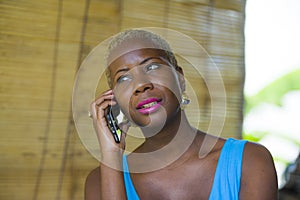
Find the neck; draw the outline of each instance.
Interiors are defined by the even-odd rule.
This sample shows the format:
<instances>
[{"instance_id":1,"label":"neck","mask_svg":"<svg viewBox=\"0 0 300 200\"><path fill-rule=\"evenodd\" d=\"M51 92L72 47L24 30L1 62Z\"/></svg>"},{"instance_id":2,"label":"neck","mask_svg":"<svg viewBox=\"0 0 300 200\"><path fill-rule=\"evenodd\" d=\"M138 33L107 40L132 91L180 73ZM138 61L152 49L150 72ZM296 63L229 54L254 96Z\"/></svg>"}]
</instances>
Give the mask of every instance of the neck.
<instances>
[{"instance_id":1,"label":"neck","mask_svg":"<svg viewBox=\"0 0 300 200\"><path fill-rule=\"evenodd\" d=\"M189 123L185 114L184 111L181 111L176 115L177 116L165 124L163 128L158 132L157 133L153 133L154 128L147 128L142 129L142 131L145 137L146 138L141 150L144 152L151 152L159 149L169 144L171 141L176 143L178 145L186 139L189 135L189 134L193 135L192 133L197 131L189 124ZM149 136L150 134L150 137L146 137Z\"/></svg>"},{"instance_id":2,"label":"neck","mask_svg":"<svg viewBox=\"0 0 300 200\"><path fill-rule=\"evenodd\" d=\"M191 126L188 121L184 112L185 111L180 111L177 117L173 118L171 122L166 124L162 130L153 136L146 138L145 142L132 153L131 154L131 164L130 168L132 172L137 172L137 173L154 171L160 169L164 168L174 162L180 158L188 158L198 152L200 147L198 144L202 139L203 134L199 134L200 132ZM146 132L143 128L143 134L149 134L149 132Z\"/></svg>"}]
</instances>

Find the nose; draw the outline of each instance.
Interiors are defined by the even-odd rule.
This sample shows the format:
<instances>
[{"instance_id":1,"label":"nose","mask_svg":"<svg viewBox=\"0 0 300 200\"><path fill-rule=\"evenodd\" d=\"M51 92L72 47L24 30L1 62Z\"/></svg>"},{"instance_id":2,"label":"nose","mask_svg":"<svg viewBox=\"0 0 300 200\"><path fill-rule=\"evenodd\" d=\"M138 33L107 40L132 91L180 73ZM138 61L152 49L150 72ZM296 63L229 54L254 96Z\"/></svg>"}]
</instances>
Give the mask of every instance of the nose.
<instances>
[{"instance_id":1,"label":"nose","mask_svg":"<svg viewBox=\"0 0 300 200\"><path fill-rule=\"evenodd\" d=\"M141 67L137 67L133 69L132 70L132 74L134 77L132 82L134 91L134 94L137 94L142 93L148 90L150 90L154 88L154 86L148 75L144 73Z\"/></svg>"},{"instance_id":2,"label":"nose","mask_svg":"<svg viewBox=\"0 0 300 200\"><path fill-rule=\"evenodd\" d=\"M153 84L150 82L144 83L146 82L139 84L135 91L135 94L137 94L145 92L145 91L153 89Z\"/></svg>"}]
</instances>

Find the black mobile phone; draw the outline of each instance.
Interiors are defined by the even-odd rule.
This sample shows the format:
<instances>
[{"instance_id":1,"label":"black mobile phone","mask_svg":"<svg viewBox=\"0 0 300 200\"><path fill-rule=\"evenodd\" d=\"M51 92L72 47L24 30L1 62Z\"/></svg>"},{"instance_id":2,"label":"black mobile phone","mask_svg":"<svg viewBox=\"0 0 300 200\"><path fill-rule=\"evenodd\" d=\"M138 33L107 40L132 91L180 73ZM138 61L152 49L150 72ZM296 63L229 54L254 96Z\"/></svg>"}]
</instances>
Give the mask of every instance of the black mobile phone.
<instances>
[{"instance_id":1,"label":"black mobile phone","mask_svg":"<svg viewBox=\"0 0 300 200\"><path fill-rule=\"evenodd\" d=\"M118 106L108 106L107 110L106 108L106 113L105 115L107 123L108 126L113 136L116 143L120 143L121 139L121 136L122 132L118 125L118 123L117 118L113 117L116 116L120 111L120 110Z\"/></svg>"}]
</instances>

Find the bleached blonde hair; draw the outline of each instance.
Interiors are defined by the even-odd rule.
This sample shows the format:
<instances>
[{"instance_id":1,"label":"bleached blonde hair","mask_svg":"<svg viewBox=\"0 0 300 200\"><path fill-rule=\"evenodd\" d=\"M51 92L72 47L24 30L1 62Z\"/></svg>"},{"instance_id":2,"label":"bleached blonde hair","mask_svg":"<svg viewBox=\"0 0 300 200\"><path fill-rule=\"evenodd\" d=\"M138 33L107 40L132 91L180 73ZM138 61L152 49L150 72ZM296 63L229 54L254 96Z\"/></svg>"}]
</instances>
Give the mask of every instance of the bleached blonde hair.
<instances>
[{"instance_id":1,"label":"bleached blonde hair","mask_svg":"<svg viewBox=\"0 0 300 200\"><path fill-rule=\"evenodd\" d=\"M128 40L141 40L152 43L155 49L156 48L165 51L167 58L172 66L176 67L177 66L177 62L174 54L168 42L159 35L155 33L151 32L147 30L137 29L129 29L119 33L112 37L112 39L109 44L107 52L105 56L106 64L107 65L106 72L106 76L110 87L112 86L110 78L110 71L108 68L109 63L108 62L108 58L111 53L112 52L120 46L124 42Z\"/></svg>"}]
</instances>

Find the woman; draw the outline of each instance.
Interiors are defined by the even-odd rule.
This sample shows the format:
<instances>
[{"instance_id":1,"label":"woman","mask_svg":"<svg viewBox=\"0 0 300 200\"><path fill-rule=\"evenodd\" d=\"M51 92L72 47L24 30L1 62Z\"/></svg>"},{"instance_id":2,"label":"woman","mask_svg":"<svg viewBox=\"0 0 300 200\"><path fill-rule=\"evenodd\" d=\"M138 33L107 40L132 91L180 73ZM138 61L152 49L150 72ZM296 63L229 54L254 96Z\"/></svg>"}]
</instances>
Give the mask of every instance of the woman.
<instances>
[{"instance_id":1,"label":"woman","mask_svg":"<svg viewBox=\"0 0 300 200\"><path fill-rule=\"evenodd\" d=\"M178 65L175 57L166 41L157 35L147 31L139 30L127 30L115 36L110 45L107 58L108 68L107 75L111 89L99 96L91 105L91 112L100 147L102 158L100 166L92 171L87 177L85 189L85 196L86 200L99 199L216 199L241 199L270 200L277 199L277 183L276 174L272 158L267 149L257 144L231 139L216 138L192 127L188 121L182 105L188 102L182 97L185 90L185 82L182 68ZM145 136L145 142L128 155L123 155L125 144L125 136L129 124L122 125L122 135L120 144L115 142L106 121L105 115L108 107L118 104L130 123L137 125ZM199 151L204 144L203 141L216 141L211 151L205 156L199 157ZM143 159L138 159L137 154L146 155ZM165 147L167 150L154 154ZM145 169L138 172L140 167ZM188 145L188 148L180 148Z\"/></svg>"}]
</instances>

